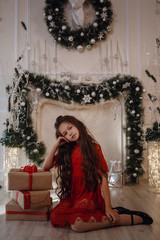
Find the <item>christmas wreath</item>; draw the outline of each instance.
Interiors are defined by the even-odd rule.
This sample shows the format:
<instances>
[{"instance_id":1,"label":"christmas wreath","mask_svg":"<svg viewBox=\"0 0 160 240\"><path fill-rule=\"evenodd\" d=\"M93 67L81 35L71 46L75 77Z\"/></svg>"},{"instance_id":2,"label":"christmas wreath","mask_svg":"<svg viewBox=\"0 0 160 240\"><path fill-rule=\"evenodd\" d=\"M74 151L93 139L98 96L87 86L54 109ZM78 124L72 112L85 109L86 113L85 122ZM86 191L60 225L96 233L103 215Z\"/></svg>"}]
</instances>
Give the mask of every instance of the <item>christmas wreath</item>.
<instances>
[{"instance_id":1,"label":"christmas wreath","mask_svg":"<svg viewBox=\"0 0 160 240\"><path fill-rule=\"evenodd\" d=\"M76 48L79 52L83 51L85 47L89 50L98 40L105 40L106 36L111 30L111 25L113 12L111 8L112 6L111 2L107 0L78 0L80 1L74 0L46 0L46 5L44 9L44 15L45 21L48 27L48 30L58 43L65 46L68 49L72 48Z\"/></svg>"}]
</instances>

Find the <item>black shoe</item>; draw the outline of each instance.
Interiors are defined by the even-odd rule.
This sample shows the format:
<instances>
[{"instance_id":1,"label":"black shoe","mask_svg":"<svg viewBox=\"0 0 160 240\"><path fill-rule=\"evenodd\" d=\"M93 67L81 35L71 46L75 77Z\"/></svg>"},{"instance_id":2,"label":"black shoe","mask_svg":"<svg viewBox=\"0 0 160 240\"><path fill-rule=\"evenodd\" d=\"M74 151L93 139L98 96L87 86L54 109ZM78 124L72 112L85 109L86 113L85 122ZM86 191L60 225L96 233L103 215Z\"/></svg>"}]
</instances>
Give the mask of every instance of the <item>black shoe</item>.
<instances>
[{"instance_id":1,"label":"black shoe","mask_svg":"<svg viewBox=\"0 0 160 240\"><path fill-rule=\"evenodd\" d=\"M143 223L141 224L144 224L149 225L153 223L153 219L147 214L143 212L139 211L130 211L131 215L132 226L134 223L134 219L132 222L133 216L134 215L141 217L143 219Z\"/></svg>"},{"instance_id":2,"label":"black shoe","mask_svg":"<svg viewBox=\"0 0 160 240\"><path fill-rule=\"evenodd\" d=\"M143 212L139 211L134 211L121 207L115 207L117 208L112 208L118 210L118 212L120 215L123 214L130 215L131 217L131 225L134 225L134 221L133 216L136 215L142 218L143 219L143 223L141 224L145 224L149 225L153 223L153 219L147 214Z\"/></svg>"}]
</instances>

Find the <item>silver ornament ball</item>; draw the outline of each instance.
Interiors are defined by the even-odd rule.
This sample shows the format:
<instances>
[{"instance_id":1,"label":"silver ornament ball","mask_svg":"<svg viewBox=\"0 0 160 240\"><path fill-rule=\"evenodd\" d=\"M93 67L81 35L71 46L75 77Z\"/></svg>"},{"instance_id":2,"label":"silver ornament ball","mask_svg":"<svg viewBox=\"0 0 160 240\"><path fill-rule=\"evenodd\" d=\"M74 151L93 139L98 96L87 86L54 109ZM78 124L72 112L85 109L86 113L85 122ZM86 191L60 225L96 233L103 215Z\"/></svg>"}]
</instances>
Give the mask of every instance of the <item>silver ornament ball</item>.
<instances>
[{"instance_id":1,"label":"silver ornament ball","mask_svg":"<svg viewBox=\"0 0 160 240\"><path fill-rule=\"evenodd\" d=\"M138 148L137 150L136 148L134 151L135 154L138 154L139 152Z\"/></svg>"},{"instance_id":2,"label":"silver ornament ball","mask_svg":"<svg viewBox=\"0 0 160 240\"><path fill-rule=\"evenodd\" d=\"M52 16L50 14L48 17L49 22L50 21L52 20Z\"/></svg>"},{"instance_id":3,"label":"silver ornament ball","mask_svg":"<svg viewBox=\"0 0 160 240\"><path fill-rule=\"evenodd\" d=\"M96 40L95 42L95 39L91 39L90 43L91 41L91 44L95 44Z\"/></svg>"},{"instance_id":4,"label":"silver ornament ball","mask_svg":"<svg viewBox=\"0 0 160 240\"><path fill-rule=\"evenodd\" d=\"M38 88L37 87L36 92L40 93L42 91L40 90L42 89Z\"/></svg>"},{"instance_id":5,"label":"silver ornament ball","mask_svg":"<svg viewBox=\"0 0 160 240\"><path fill-rule=\"evenodd\" d=\"M96 22L94 22L93 25L94 27L98 27L98 23Z\"/></svg>"},{"instance_id":6,"label":"silver ornament ball","mask_svg":"<svg viewBox=\"0 0 160 240\"><path fill-rule=\"evenodd\" d=\"M83 52L84 48L83 50L83 46L79 45L77 47L78 52Z\"/></svg>"},{"instance_id":7,"label":"silver ornament ball","mask_svg":"<svg viewBox=\"0 0 160 240\"><path fill-rule=\"evenodd\" d=\"M73 36L71 36L67 39L72 42L73 40Z\"/></svg>"},{"instance_id":8,"label":"silver ornament ball","mask_svg":"<svg viewBox=\"0 0 160 240\"><path fill-rule=\"evenodd\" d=\"M66 26L64 24L62 27L62 30L66 30Z\"/></svg>"}]
</instances>

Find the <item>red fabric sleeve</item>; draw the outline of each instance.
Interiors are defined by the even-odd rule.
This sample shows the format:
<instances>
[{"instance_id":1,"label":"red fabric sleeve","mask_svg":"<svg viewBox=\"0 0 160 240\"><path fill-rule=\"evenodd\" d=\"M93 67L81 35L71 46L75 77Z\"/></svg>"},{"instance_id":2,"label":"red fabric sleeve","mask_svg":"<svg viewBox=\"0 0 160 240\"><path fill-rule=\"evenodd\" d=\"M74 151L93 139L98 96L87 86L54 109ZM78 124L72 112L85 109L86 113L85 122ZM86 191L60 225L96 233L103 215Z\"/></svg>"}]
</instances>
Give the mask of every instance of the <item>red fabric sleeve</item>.
<instances>
[{"instance_id":1,"label":"red fabric sleeve","mask_svg":"<svg viewBox=\"0 0 160 240\"><path fill-rule=\"evenodd\" d=\"M98 154L100 161L101 166L102 168L105 172L109 172L109 170L108 166L104 157L100 146L98 144L97 146Z\"/></svg>"}]
</instances>

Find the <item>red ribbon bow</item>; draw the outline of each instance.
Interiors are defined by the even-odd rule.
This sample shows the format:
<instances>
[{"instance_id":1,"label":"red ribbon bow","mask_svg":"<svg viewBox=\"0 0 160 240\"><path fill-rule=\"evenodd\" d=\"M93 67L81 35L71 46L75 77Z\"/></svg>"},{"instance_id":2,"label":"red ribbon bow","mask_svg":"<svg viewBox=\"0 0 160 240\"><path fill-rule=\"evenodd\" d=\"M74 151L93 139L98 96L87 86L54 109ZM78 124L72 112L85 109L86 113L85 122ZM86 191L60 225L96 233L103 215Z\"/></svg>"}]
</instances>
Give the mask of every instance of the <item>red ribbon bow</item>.
<instances>
[{"instance_id":1,"label":"red ribbon bow","mask_svg":"<svg viewBox=\"0 0 160 240\"><path fill-rule=\"evenodd\" d=\"M34 173L32 172L37 172L38 170L36 165L34 163L33 165L29 164L29 165L24 166L26 167L21 167L21 169L23 172Z\"/></svg>"},{"instance_id":2,"label":"red ribbon bow","mask_svg":"<svg viewBox=\"0 0 160 240\"><path fill-rule=\"evenodd\" d=\"M29 164L29 165L24 166L26 167L21 167L20 170L21 171L29 173L29 190L32 190L32 173L39 171L38 170L36 165L34 163L33 165Z\"/></svg>"}]
</instances>

